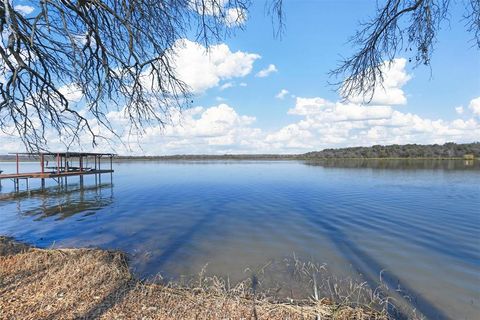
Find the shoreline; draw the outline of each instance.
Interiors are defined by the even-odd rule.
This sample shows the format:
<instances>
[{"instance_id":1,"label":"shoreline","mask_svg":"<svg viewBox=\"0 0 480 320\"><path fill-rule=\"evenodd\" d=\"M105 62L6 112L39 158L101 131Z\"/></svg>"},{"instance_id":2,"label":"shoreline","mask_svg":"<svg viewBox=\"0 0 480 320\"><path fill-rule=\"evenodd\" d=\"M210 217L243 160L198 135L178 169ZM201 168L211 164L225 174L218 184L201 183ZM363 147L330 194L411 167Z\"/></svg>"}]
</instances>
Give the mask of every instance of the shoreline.
<instances>
[{"instance_id":1,"label":"shoreline","mask_svg":"<svg viewBox=\"0 0 480 320\"><path fill-rule=\"evenodd\" d=\"M349 160L362 161L377 160L393 161L397 160L406 161L421 161L425 160L436 161L479 161L479 158L470 159L466 159L462 157L384 157L371 158L361 157L323 157L309 158L301 156L295 157L286 156L258 157L254 155L250 156L210 156L206 157L193 155L191 156L178 156L132 157L128 157L118 156L113 158L113 163L126 162L133 162L137 161L141 162L158 161L156 162L193 161L313 161L338 161ZM39 159L33 158L20 158L21 163L37 163ZM5 159L0 158L0 163L6 163L15 162L15 158Z\"/></svg>"},{"instance_id":2,"label":"shoreline","mask_svg":"<svg viewBox=\"0 0 480 320\"><path fill-rule=\"evenodd\" d=\"M148 156L144 155L140 156L115 155L117 161L161 161L190 160L194 161L201 160L305 160L321 161L335 159L360 159L364 160L371 159L401 160L406 159L435 160L472 160L480 158L480 142L464 143L459 143L447 142L442 145L436 144L423 145L421 144L409 144L375 145L367 147L363 147L359 146L330 149L324 149L320 151L312 151L304 153L289 153L277 154L273 153L217 154L180 154ZM14 161L16 158L15 153L0 155L0 162L5 160ZM32 158L21 156L21 159L27 160Z\"/></svg>"},{"instance_id":3,"label":"shoreline","mask_svg":"<svg viewBox=\"0 0 480 320\"><path fill-rule=\"evenodd\" d=\"M394 319L384 310L374 309L374 302L361 304L354 301L335 302L326 296L300 300L280 299L267 293L257 292L255 279L245 281L231 287L219 278L200 275L188 285L146 283L135 277L129 268L127 255L123 252L98 249L41 249L16 241L12 238L0 236L0 318L36 319L41 318L78 318L82 319L99 318L198 319L314 319L318 317L322 319Z\"/></svg>"}]
</instances>

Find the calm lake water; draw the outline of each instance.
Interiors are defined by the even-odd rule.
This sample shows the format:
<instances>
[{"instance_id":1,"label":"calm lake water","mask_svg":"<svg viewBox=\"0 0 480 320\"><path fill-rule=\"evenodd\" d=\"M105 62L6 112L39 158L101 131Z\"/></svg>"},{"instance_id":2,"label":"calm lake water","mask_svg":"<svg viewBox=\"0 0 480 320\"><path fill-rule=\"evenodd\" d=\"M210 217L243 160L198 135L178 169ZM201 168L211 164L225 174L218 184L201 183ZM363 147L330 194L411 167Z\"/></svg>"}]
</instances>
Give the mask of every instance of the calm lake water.
<instances>
[{"instance_id":1,"label":"calm lake water","mask_svg":"<svg viewBox=\"0 0 480 320\"><path fill-rule=\"evenodd\" d=\"M182 162L137 162L115 163L112 183L109 175L104 175L100 185L96 185L94 177L86 177L82 188L78 177L69 179L67 186L60 187L53 181L47 181L46 191L39 190L39 182L30 182L29 191L12 196L13 184L4 179L0 193L0 233L40 246L98 246L103 248L124 250L130 254L133 268L139 276L148 277L159 272L173 278L197 273L208 263L207 272L239 280L245 278L245 267L258 267L272 260L280 260L293 254L304 259L326 264L329 270L336 275L360 276L368 282L375 283L382 271L388 285L408 293L417 309L433 319L480 319L480 163L459 161L347 161L312 163L298 161L216 161L204 162L186 161ZM0 163L0 168L6 172L15 172L14 163ZM22 163L21 169L38 171L38 164Z\"/></svg>"}]
</instances>

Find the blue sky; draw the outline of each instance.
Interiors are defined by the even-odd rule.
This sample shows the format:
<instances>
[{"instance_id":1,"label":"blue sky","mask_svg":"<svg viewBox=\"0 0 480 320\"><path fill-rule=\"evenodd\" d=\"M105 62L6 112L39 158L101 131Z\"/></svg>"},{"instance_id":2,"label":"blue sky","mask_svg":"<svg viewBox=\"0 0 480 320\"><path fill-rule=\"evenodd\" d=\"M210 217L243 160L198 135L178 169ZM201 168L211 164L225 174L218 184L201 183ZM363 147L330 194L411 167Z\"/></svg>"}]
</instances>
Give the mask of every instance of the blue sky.
<instances>
[{"instance_id":1,"label":"blue sky","mask_svg":"<svg viewBox=\"0 0 480 320\"><path fill-rule=\"evenodd\" d=\"M374 13L376 1L299 1L285 1L286 23L287 30L281 40L272 37L272 26L269 17L265 17L263 3L254 6L244 32L238 32L226 42L233 51L238 50L259 53L263 58L254 64L257 69L272 63L278 68L279 72L266 79L255 78L253 73L244 80L250 83L250 90L232 90L228 92L209 92L208 96L198 101L214 103L215 93L226 98L234 104L239 111L255 114L259 123L273 128L279 124L286 124L290 120L286 112L293 105L291 98L280 101L273 99L274 95L284 87L297 96L320 96L333 100L339 98L333 87L327 84L332 80L327 73L334 68L342 56L346 57L354 51L348 40L358 28L359 22L365 20ZM415 113L421 116L433 118L454 119L457 115L453 106L467 105L470 100L480 95L480 53L471 41L473 35L467 32L462 21L463 7L459 5L452 5L450 26L444 25L439 35L431 67L420 66L414 69L409 65L407 69L414 77L404 88L408 97L408 104L402 107L402 111Z\"/></svg>"},{"instance_id":2,"label":"blue sky","mask_svg":"<svg viewBox=\"0 0 480 320\"><path fill-rule=\"evenodd\" d=\"M192 108L181 113L173 111L172 120L164 129L156 126L148 127L142 135L133 135L124 129L129 125L121 112L111 111L108 116L114 128L126 143L104 142L93 149L87 135L75 149L90 150L102 150L109 149L122 154L249 153L299 153L326 148L381 144L465 142L480 141L480 53L462 21L463 5L452 3L449 22L444 24L438 37L430 67L420 66L416 68L408 63L408 56L399 54L393 65L385 68L387 89L379 91L368 106L359 101L342 102L334 87L327 83L336 81L328 76L329 71L335 68L342 56L348 57L354 50L348 40L359 27L359 22L364 21L374 14L375 1L317 1L285 0L286 29L281 39L274 37L271 19L265 15L264 1L255 1L242 30L212 47L208 54L195 39L184 39L178 42L176 61L178 74L191 86L194 95ZM0 153L18 151L21 147L18 139L0 134ZM65 149L65 139L52 131L49 136L49 149ZM81 103L81 95L71 93L71 100ZM96 130L108 136L100 127Z\"/></svg>"}]
</instances>

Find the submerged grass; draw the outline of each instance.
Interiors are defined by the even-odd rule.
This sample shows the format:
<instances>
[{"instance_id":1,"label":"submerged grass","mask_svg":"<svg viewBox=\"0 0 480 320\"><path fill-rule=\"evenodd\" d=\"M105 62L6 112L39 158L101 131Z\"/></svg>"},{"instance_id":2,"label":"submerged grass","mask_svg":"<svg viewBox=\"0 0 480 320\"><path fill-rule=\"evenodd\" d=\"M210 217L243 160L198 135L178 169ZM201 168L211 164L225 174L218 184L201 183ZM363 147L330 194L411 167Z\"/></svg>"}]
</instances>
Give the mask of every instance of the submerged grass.
<instances>
[{"instance_id":1,"label":"submerged grass","mask_svg":"<svg viewBox=\"0 0 480 320\"><path fill-rule=\"evenodd\" d=\"M269 290L261 289L265 282L275 282L271 265L256 271L246 280L231 286L229 279L205 276L204 271L188 281L162 284L145 282L135 278L130 271L125 254L121 252L96 249L38 249L16 242L10 238L0 237L0 319L7 319L284 319L391 319L392 315L388 312L389 301L375 291L370 290L363 284L356 284L351 281L346 285L322 277L323 266L304 263L295 258L284 261L284 269L292 275L293 282L301 285L287 287L291 290L290 298L281 297L282 286L269 286Z\"/></svg>"}]
</instances>

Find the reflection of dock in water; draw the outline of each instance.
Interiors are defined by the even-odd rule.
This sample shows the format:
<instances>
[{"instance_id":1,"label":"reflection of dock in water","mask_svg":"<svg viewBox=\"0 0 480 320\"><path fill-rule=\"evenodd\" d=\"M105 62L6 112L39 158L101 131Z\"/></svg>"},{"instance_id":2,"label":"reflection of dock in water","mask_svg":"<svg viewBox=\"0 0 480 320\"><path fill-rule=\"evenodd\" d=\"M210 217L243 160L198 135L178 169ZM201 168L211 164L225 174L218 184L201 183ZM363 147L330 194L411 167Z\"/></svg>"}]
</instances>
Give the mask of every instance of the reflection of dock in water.
<instances>
[{"instance_id":1,"label":"reflection of dock in water","mask_svg":"<svg viewBox=\"0 0 480 320\"><path fill-rule=\"evenodd\" d=\"M69 177L79 176L82 185L84 175L95 175L95 179L101 183L101 175L107 173L111 175L114 171L112 165L112 160L115 155L108 153L94 153L72 152L46 152L44 153L16 153L16 173L0 173L0 181L7 179L13 180L15 192L19 192L19 181L24 179L28 191L30 179L41 179L41 187L45 188L45 179L53 179L59 184L67 183ZM39 159L40 171L36 172L20 172L20 160L19 156L35 157ZM101 169L102 158L109 158L109 168ZM55 163L49 166L49 162Z\"/></svg>"},{"instance_id":2,"label":"reflection of dock in water","mask_svg":"<svg viewBox=\"0 0 480 320\"><path fill-rule=\"evenodd\" d=\"M39 189L35 189L28 191L13 192L6 194L0 195L0 209L3 202L8 203L12 201L18 201L17 213L24 216L30 216L35 217L35 220L40 220L54 216L58 220L62 220L78 214L83 214L80 216L87 216L95 214L99 210L113 203L113 183L98 184L85 186L83 184L57 185ZM24 210L22 202L26 199L37 202L37 205L33 206L26 205Z\"/></svg>"}]
</instances>

